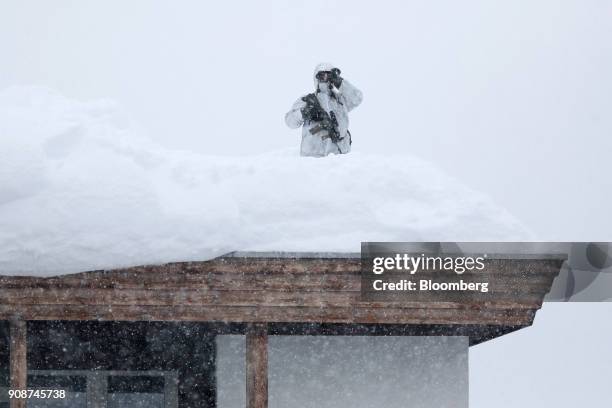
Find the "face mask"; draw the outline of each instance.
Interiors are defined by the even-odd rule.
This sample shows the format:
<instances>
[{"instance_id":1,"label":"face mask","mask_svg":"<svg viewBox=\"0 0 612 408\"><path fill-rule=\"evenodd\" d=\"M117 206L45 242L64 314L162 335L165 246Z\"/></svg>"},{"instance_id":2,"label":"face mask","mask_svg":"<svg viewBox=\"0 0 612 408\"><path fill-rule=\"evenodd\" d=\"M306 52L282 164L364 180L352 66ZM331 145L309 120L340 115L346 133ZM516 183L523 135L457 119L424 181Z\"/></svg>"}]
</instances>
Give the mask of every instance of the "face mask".
<instances>
[{"instance_id":1,"label":"face mask","mask_svg":"<svg viewBox=\"0 0 612 408\"><path fill-rule=\"evenodd\" d=\"M332 92L330 89L330 84L326 82L319 82L318 87L321 93L327 94L331 94Z\"/></svg>"}]
</instances>

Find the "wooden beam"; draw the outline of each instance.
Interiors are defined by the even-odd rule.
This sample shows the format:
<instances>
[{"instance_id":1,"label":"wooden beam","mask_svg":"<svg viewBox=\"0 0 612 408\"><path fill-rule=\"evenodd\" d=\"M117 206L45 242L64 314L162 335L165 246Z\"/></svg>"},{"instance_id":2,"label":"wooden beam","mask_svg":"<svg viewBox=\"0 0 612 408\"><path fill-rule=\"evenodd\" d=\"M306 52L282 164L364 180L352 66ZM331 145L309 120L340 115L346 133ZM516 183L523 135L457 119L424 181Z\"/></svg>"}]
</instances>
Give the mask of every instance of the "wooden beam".
<instances>
[{"instance_id":1,"label":"wooden beam","mask_svg":"<svg viewBox=\"0 0 612 408\"><path fill-rule=\"evenodd\" d=\"M252 324L247 328L246 339L246 408L267 408L268 402L268 345L267 324Z\"/></svg>"},{"instance_id":2,"label":"wooden beam","mask_svg":"<svg viewBox=\"0 0 612 408\"><path fill-rule=\"evenodd\" d=\"M10 388L16 390L22 390L27 388L27 360L26 356L27 348L27 332L26 321L19 319L10 321ZM26 408L26 399L10 399L10 408Z\"/></svg>"},{"instance_id":3,"label":"wooden beam","mask_svg":"<svg viewBox=\"0 0 612 408\"><path fill-rule=\"evenodd\" d=\"M306 323L352 323L375 324L489 324L523 326L532 324L537 309L507 307L491 309L487 306L465 305L460 309L452 308L437 308L433 302L424 302L417 307L410 308L398 307L373 307L368 303L359 303L352 307L316 307L308 306L298 307L242 306L154 306L132 305L76 305L54 305L50 304L28 305L3 305L0 298L0 319L8 318L18 312L27 320L96 320L139 321L196 321L246 323L265 322Z\"/></svg>"}]
</instances>

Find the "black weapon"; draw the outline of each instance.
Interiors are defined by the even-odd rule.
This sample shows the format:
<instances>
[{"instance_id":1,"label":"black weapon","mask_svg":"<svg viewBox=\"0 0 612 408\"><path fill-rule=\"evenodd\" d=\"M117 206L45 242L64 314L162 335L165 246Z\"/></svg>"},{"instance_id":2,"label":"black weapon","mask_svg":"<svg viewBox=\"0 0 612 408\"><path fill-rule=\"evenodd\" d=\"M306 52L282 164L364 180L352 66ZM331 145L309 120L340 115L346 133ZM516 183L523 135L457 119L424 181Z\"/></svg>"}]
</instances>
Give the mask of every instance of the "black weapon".
<instances>
[{"instance_id":1,"label":"black weapon","mask_svg":"<svg viewBox=\"0 0 612 408\"><path fill-rule=\"evenodd\" d=\"M312 135L316 134L322 131L327 131L326 135L320 136L324 139L329 138L336 144L342 139L339 135L337 128L338 127L338 123L334 112L330 112L329 119L327 117L309 130Z\"/></svg>"},{"instance_id":2,"label":"black weapon","mask_svg":"<svg viewBox=\"0 0 612 408\"><path fill-rule=\"evenodd\" d=\"M322 117L322 119L317 121L317 125L313 127L309 130L312 135L316 134L324 130L327 131L327 135L321 137L324 139L329 137L338 148L341 153L343 153L337 143L342 139L338 130L338 122L335 114L333 111L328 114L321 106L315 94L311 93L301 99L308 105L304 109L304 113L306 117Z\"/></svg>"}]
</instances>

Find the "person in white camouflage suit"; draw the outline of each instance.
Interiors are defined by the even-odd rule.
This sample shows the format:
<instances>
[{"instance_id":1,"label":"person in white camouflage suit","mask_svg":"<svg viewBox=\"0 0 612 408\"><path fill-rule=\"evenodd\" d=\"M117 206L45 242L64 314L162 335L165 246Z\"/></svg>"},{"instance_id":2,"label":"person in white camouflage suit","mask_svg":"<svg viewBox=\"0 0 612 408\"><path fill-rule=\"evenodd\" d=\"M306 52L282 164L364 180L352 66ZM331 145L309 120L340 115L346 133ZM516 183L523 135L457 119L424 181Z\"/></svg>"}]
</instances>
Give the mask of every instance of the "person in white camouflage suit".
<instances>
[{"instance_id":1,"label":"person in white camouflage suit","mask_svg":"<svg viewBox=\"0 0 612 408\"><path fill-rule=\"evenodd\" d=\"M301 156L323 157L331 153L338 154L345 154L351 151L351 135L348 129L349 122L348 113L362 102L362 93L345 79L340 76L341 72L338 68L328 63L321 63L315 68L314 77L315 93L306 95L297 100L290 111L285 116L286 125L294 129L302 126Z\"/></svg>"}]
</instances>

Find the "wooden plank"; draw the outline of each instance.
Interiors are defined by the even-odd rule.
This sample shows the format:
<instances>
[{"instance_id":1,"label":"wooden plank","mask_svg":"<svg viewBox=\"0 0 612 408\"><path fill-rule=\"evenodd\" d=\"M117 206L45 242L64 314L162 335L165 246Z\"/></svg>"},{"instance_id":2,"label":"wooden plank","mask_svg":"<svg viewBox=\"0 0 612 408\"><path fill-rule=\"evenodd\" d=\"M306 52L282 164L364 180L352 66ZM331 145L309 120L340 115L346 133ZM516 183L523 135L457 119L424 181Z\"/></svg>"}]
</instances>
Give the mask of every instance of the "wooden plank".
<instances>
[{"instance_id":1,"label":"wooden plank","mask_svg":"<svg viewBox=\"0 0 612 408\"><path fill-rule=\"evenodd\" d=\"M237 280L246 283L256 285L277 279L276 285L285 285L288 280L298 286L307 285L312 282L323 288L326 283L333 285L345 280L360 276L360 260L325 259L321 260L297 260L293 262L289 259L277 260L243 260L238 258L227 261L222 259L203 262L181 263L135 267L105 271L94 271L49 278L21 277L0 276L0 287L24 288L29 287L143 287L158 288L204 283L210 285L229 285ZM552 278L557 274L561 265L559 260L490 260L485 271L488 277L504 279L521 279L526 282L541 277ZM444 271L431 270L419 272L424 277L431 274L440 277L444 275ZM279 289L273 286L265 289ZM478 274L478 270L471 273Z\"/></svg>"},{"instance_id":2,"label":"wooden plank","mask_svg":"<svg viewBox=\"0 0 612 408\"><path fill-rule=\"evenodd\" d=\"M19 319L10 320L10 388L16 390L23 390L27 389L27 330L26 321ZM10 400L10 408L26 408L26 399L18 399L14 398Z\"/></svg>"},{"instance_id":3,"label":"wooden plank","mask_svg":"<svg viewBox=\"0 0 612 408\"><path fill-rule=\"evenodd\" d=\"M254 324L247 327L246 340L246 408L267 408L268 402L268 341L267 328L265 324Z\"/></svg>"},{"instance_id":4,"label":"wooden plank","mask_svg":"<svg viewBox=\"0 0 612 408\"><path fill-rule=\"evenodd\" d=\"M87 281L74 285L66 281L53 282L41 280L38 284L24 285L10 283L0 284L0 289L20 289L26 293L44 289L45 291L67 289L105 289L128 290L174 290L178 291L191 290L202 292L211 291L268 291L291 292L359 292L361 288L361 279L357 277L347 279L332 275L323 277L305 277L294 280L290 277L278 276L263 276L247 279L233 278L229 276L215 275L197 281L173 282L150 282L134 278L129 280L108 279L103 282ZM500 293L516 291L530 293L545 293L549 290L553 280L552 278L538 276L531 279L516 277L517 278L502 279L494 277L487 279L491 292ZM438 277L433 281L443 281L444 277ZM388 282L394 280L387 277Z\"/></svg>"},{"instance_id":5,"label":"wooden plank","mask_svg":"<svg viewBox=\"0 0 612 408\"><path fill-rule=\"evenodd\" d=\"M313 275L299 274L269 274L263 272L257 275L240 275L219 273L215 272L204 275L169 275L164 278L157 276L115 274L109 273L102 277L91 276L78 279L72 276L42 279L4 279L0 284L0 288L13 289L145 289L149 290L170 289L196 289L201 291L224 290L238 291L245 290L289 291L359 291L361 287L361 275L345 275L333 273ZM517 275L497 275L493 274L485 279L494 291L530 290L547 292L555 276L546 274L529 276ZM439 281L452 281L457 279L456 274L441 274L434 277ZM407 275L397 274L387 274L384 279L406 279ZM411 279L427 279L426 275L410 276Z\"/></svg>"},{"instance_id":6,"label":"wooden plank","mask_svg":"<svg viewBox=\"0 0 612 408\"><path fill-rule=\"evenodd\" d=\"M256 322L321 323L369 323L392 324L479 324L524 326L531 325L536 309L491 309L483 308L478 305L461 309L449 308L434 309L431 302L423 302L420 307L412 308L383 307L373 308L366 305L356 305L350 308L326 307L277 307L255 306L242 307L230 306L174 306L110 305L0 305L0 319L8 319L18 309L25 320L78 320L159 321L186 321L248 323Z\"/></svg>"},{"instance_id":7,"label":"wooden plank","mask_svg":"<svg viewBox=\"0 0 612 408\"><path fill-rule=\"evenodd\" d=\"M0 289L0 304L13 305L59 304L68 305L185 305L206 305L292 307L304 306L319 307L352 307L359 304L372 307L409 307L422 306L430 296L428 292L422 293L416 292L409 298L404 294L399 294L397 301L393 302L388 301L382 302L361 302L361 291L275 291L255 290L215 291L192 289L159 289L153 290L139 289L55 288L10 289ZM539 308L542 296L538 293L489 292L490 301L483 300L481 303L491 308ZM431 302L430 308L457 308L474 307L475 301L471 302L464 293L458 292L445 295L446 302Z\"/></svg>"},{"instance_id":8,"label":"wooden plank","mask_svg":"<svg viewBox=\"0 0 612 408\"><path fill-rule=\"evenodd\" d=\"M357 274L349 278L345 275L331 273L323 275L289 274L268 274L264 272L259 274L243 275L215 273L200 275L189 275L185 274L161 276L149 276L145 274L135 274L131 275L110 273L100 276L85 276L78 278L72 275L62 277L41 279L37 278L4 279L0 281L0 287L20 289L33 288L81 288L150 289L167 289L171 288L182 289L189 288L207 290L249 290L253 289L270 290L286 290L294 288L301 288L305 290L360 290L360 279Z\"/></svg>"}]
</instances>

